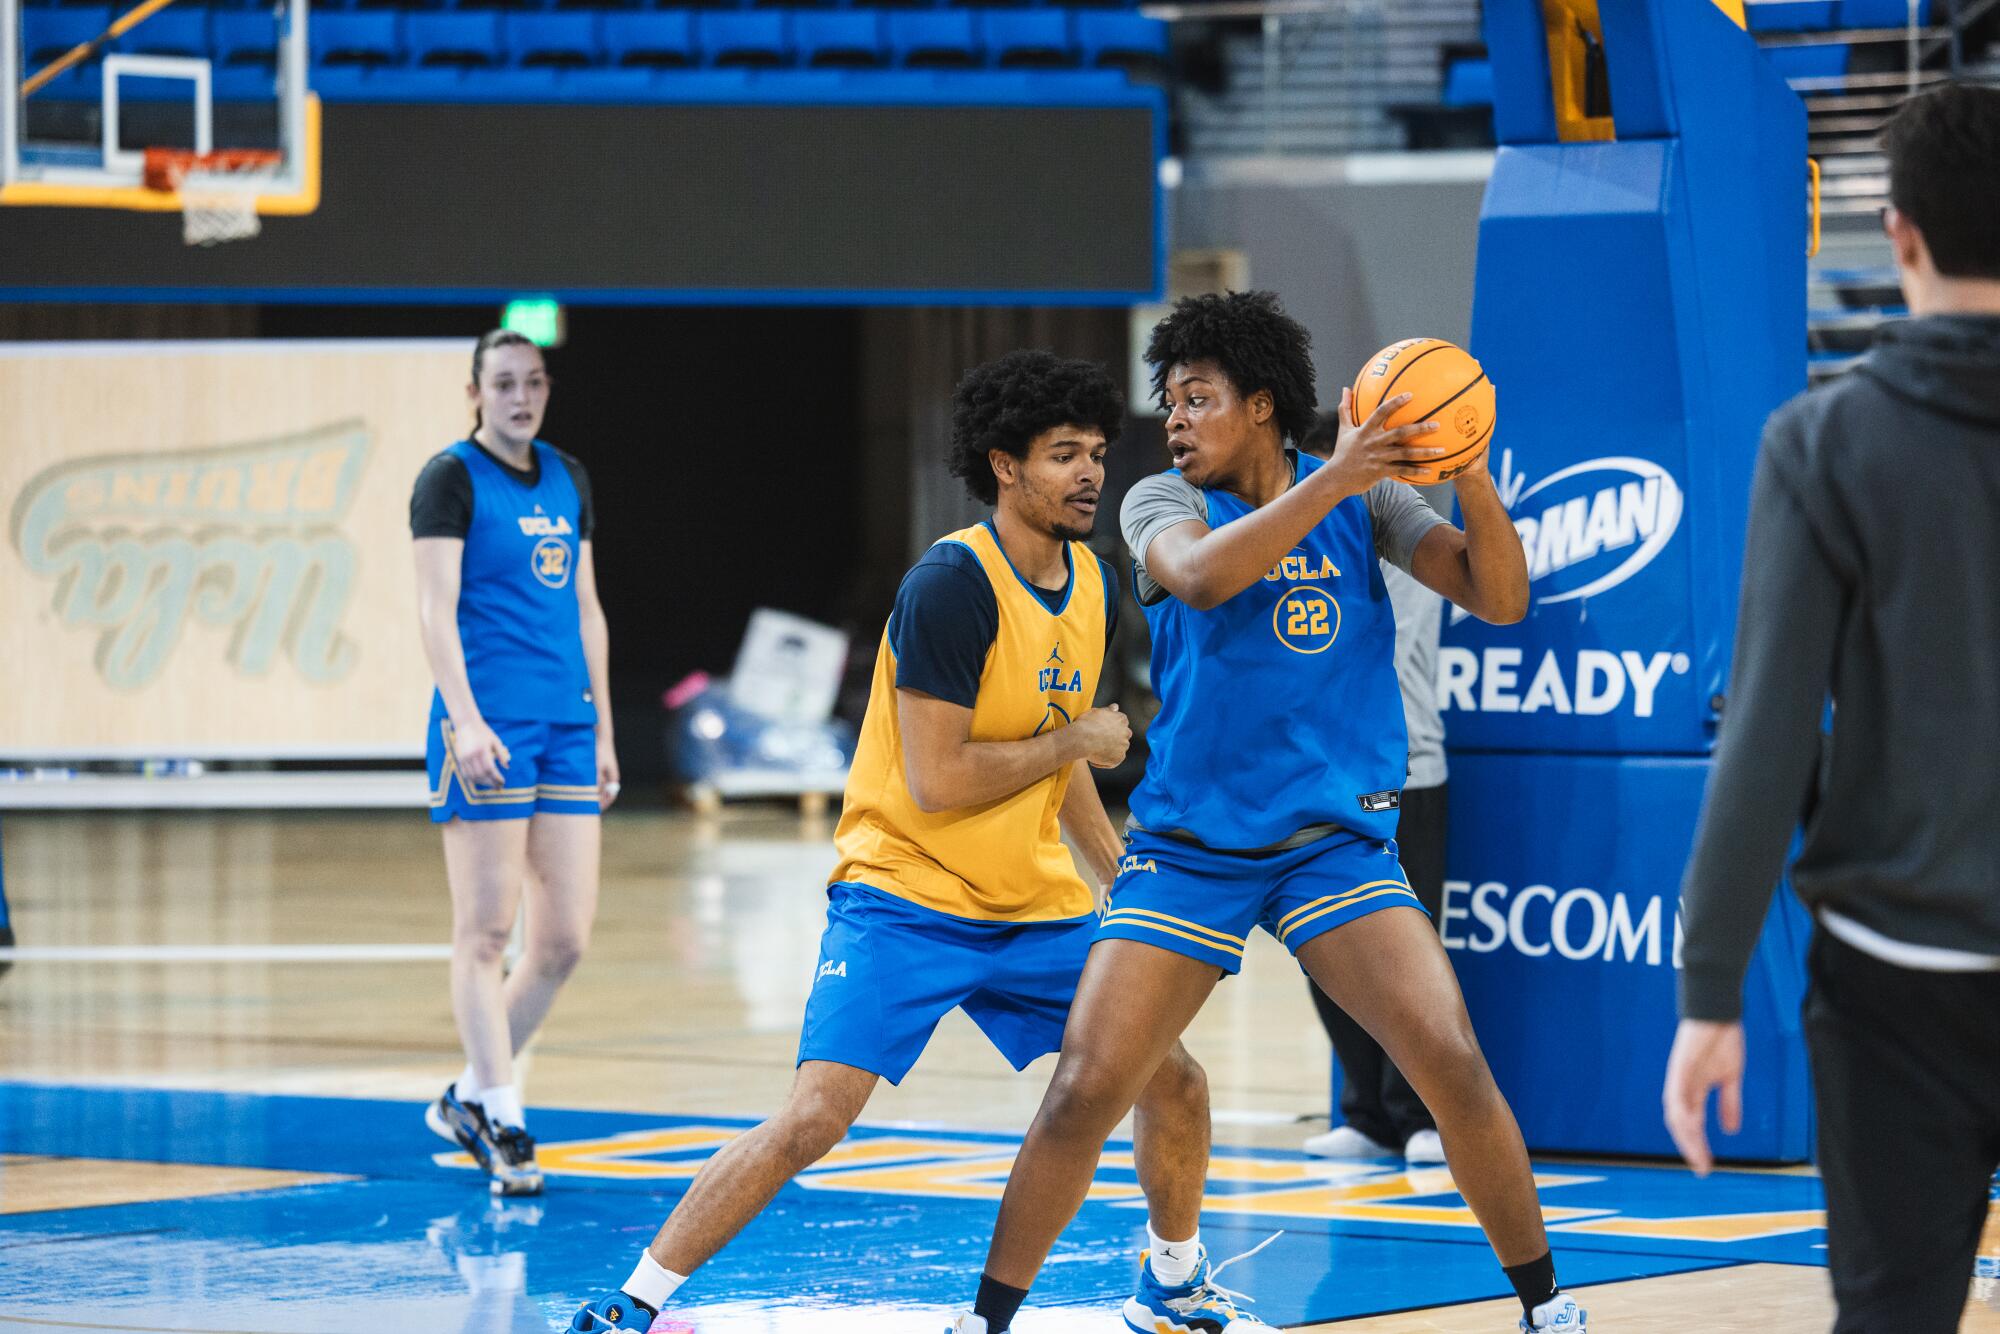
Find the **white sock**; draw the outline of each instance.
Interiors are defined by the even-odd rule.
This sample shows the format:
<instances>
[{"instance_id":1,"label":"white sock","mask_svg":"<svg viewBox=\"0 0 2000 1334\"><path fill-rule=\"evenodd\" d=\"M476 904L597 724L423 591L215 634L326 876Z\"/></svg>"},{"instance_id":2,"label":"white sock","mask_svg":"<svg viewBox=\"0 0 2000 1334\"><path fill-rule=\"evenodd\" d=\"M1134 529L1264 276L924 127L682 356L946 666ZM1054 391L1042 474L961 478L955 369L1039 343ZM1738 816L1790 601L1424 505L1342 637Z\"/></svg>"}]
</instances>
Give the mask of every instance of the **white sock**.
<instances>
[{"instance_id":1,"label":"white sock","mask_svg":"<svg viewBox=\"0 0 2000 1334\"><path fill-rule=\"evenodd\" d=\"M641 1260L622 1288L625 1293L658 1313L673 1294L686 1280L686 1276L664 1269L648 1252L642 1253Z\"/></svg>"},{"instance_id":2,"label":"white sock","mask_svg":"<svg viewBox=\"0 0 2000 1334\"><path fill-rule=\"evenodd\" d=\"M472 1067L469 1063L455 1080L452 1086L453 1094L462 1102L474 1102L478 1100L479 1086Z\"/></svg>"},{"instance_id":3,"label":"white sock","mask_svg":"<svg viewBox=\"0 0 2000 1334\"><path fill-rule=\"evenodd\" d=\"M490 1123L525 1129L525 1114L517 1087L511 1084L482 1090L477 1099L482 1106Z\"/></svg>"},{"instance_id":4,"label":"white sock","mask_svg":"<svg viewBox=\"0 0 2000 1334\"><path fill-rule=\"evenodd\" d=\"M1150 1262L1155 1277L1165 1286L1179 1286L1191 1280L1200 1261L1201 1251L1199 1231L1185 1241L1170 1242L1163 1239L1148 1225Z\"/></svg>"}]
</instances>

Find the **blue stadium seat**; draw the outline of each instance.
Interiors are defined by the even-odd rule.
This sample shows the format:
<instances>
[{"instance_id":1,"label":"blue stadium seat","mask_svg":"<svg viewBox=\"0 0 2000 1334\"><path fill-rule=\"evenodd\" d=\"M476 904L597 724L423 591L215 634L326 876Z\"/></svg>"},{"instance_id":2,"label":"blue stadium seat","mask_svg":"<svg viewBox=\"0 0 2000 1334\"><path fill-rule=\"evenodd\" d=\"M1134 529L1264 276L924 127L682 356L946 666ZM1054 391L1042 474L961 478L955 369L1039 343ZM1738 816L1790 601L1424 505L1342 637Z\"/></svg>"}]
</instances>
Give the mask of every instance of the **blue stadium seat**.
<instances>
[{"instance_id":1,"label":"blue stadium seat","mask_svg":"<svg viewBox=\"0 0 2000 1334\"><path fill-rule=\"evenodd\" d=\"M586 13L544 13L529 12L506 14L502 21L503 43L513 63L524 68L540 67L571 68L594 66L604 62L604 49L599 37L597 16Z\"/></svg>"},{"instance_id":2,"label":"blue stadium seat","mask_svg":"<svg viewBox=\"0 0 2000 1334\"><path fill-rule=\"evenodd\" d=\"M421 67L491 68L502 63L498 16L492 12L462 11L438 13L413 13L405 16L404 41L415 65Z\"/></svg>"},{"instance_id":3,"label":"blue stadium seat","mask_svg":"<svg viewBox=\"0 0 2000 1334\"><path fill-rule=\"evenodd\" d=\"M170 6L145 20L117 39L116 48L119 52L192 57L207 56L210 49L207 13L205 9Z\"/></svg>"},{"instance_id":4,"label":"blue stadium seat","mask_svg":"<svg viewBox=\"0 0 2000 1334\"><path fill-rule=\"evenodd\" d=\"M1494 96L1493 70L1489 59L1459 59L1451 62L1446 71L1441 101L1447 107L1467 107L1492 106Z\"/></svg>"},{"instance_id":5,"label":"blue stadium seat","mask_svg":"<svg viewBox=\"0 0 2000 1334\"><path fill-rule=\"evenodd\" d=\"M1839 26L1838 0L1746 0L1745 10L1749 28L1752 32L1775 31L1820 31ZM1902 0L1896 0L1900 8Z\"/></svg>"},{"instance_id":6,"label":"blue stadium seat","mask_svg":"<svg viewBox=\"0 0 2000 1334\"><path fill-rule=\"evenodd\" d=\"M1004 68L1067 68L1077 64L1077 50L1070 31L1068 14L1053 10L992 10L978 15L985 42L997 66Z\"/></svg>"},{"instance_id":7,"label":"blue stadium seat","mask_svg":"<svg viewBox=\"0 0 2000 1334\"><path fill-rule=\"evenodd\" d=\"M1168 47L1166 24L1129 10L1079 12L1074 19L1077 41L1082 50L1084 63L1096 67L1124 69L1132 73L1164 73Z\"/></svg>"},{"instance_id":8,"label":"blue stadium seat","mask_svg":"<svg viewBox=\"0 0 2000 1334\"><path fill-rule=\"evenodd\" d=\"M1850 48L1845 42L1768 48L1763 52L1776 71L1788 80L1842 77L1847 73Z\"/></svg>"},{"instance_id":9,"label":"blue stadium seat","mask_svg":"<svg viewBox=\"0 0 2000 1334\"><path fill-rule=\"evenodd\" d=\"M22 10L22 49L25 54L24 69L29 73L39 71L77 45L95 38L107 28L112 20L109 8L103 5L85 7L50 9L37 8Z\"/></svg>"},{"instance_id":10,"label":"blue stadium seat","mask_svg":"<svg viewBox=\"0 0 2000 1334\"><path fill-rule=\"evenodd\" d=\"M721 67L773 68L791 65L793 50L783 13L774 11L714 11L698 13L696 17L697 42L706 64Z\"/></svg>"},{"instance_id":11,"label":"blue stadium seat","mask_svg":"<svg viewBox=\"0 0 2000 1334\"><path fill-rule=\"evenodd\" d=\"M828 13L800 12L793 17L793 35L802 60L807 66L825 68L874 68L883 65L886 56L881 16L871 11L855 10Z\"/></svg>"},{"instance_id":12,"label":"blue stadium seat","mask_svg":"<svg viewBox=\"0 0 2000 1334\"><path fill-rule=\"evenodd\" d=\"M917 10L887 14L889 44L896 63L907 68L961 69L980 67L984 62L984 46L977 35L972 14L948 10Z\"/></svg>"},{"instance_id":13,"label":"blue stadium seat","mask_svg":"<svg viewBox=\"0 0 2000 1334\"><path fill-rule=\"evenodd\" d=\"M697 64L698 56L693 33L692 15L685 11L621 12L603 14L599 20L601 40L612 64L629 67L678 68Z\"/></svg>"},{"instance_id":14,"label":"blue stadium seat","mask_svg":"<svg viewBox=\"0 0 2000 1334\"><path fill-rule=\"evenodd\" d=\"M398 32L399 14L387 11L322 13L312 17L308 31L312 57L316 66L352 66L375 67L400 64L404 58L404 48Z\"/></svg>"},{"instance_id":15,"label":"blue stadium seat","mask_svg":"<svg viewBox=\"0 0 2000 1334\"><path fill-rule=\"evenodd\" d=\"M222 68L256 66L275 69L277 28L270 16L264 12L217 11L211 17L212 52L215 63ZM316 18L314 24L324 21Z\"/></svg>"},{"instance_id":16,"label":"blue stadium seat","mask_svg":"<svg viewBox=\"0 0 2000 1334\"><path fill-rule=\"evenodd\" d=\"M1908 21L1906 0L1841 0L1837 25L1846 28L1903 27ZM1931 22L1932 0L1919 0L1917 21L1921 26Z\"/></svg>"}]
</instances>

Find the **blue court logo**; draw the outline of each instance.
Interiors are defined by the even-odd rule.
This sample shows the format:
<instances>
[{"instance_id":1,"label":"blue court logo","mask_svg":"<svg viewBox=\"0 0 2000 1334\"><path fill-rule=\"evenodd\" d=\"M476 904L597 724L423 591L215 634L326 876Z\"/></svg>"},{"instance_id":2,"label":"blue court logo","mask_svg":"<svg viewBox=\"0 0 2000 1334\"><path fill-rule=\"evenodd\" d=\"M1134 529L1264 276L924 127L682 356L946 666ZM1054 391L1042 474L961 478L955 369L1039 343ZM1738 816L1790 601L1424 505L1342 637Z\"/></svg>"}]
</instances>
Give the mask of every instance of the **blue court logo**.
<instances>
[{"instance_id":1,"label":"blue court logo","mask_svg":"<svg viewBox=\"0 0 2000 1334\"><path fill-rule=\"evenodd\" d=\"M1341 616L1337 600L1319 586L1301 585L1287 590L1278 600L1273 611L1273 627L1281 643L1300 654L1317 654L1332 646L1339 633Z\"/></svg>"},{"instance_id":2,"label":"blue court logo","mask_svg":"<svg viewBox=\"0 0 2000 1334\"><path fill-rule=\"evenodd\" d=\"M537 580L551 588L560 589L569 582L571 567L571 555L569 546L559 538L550 536L537 543L532 553L531 566Z\"/></svg>"}]
</instances>

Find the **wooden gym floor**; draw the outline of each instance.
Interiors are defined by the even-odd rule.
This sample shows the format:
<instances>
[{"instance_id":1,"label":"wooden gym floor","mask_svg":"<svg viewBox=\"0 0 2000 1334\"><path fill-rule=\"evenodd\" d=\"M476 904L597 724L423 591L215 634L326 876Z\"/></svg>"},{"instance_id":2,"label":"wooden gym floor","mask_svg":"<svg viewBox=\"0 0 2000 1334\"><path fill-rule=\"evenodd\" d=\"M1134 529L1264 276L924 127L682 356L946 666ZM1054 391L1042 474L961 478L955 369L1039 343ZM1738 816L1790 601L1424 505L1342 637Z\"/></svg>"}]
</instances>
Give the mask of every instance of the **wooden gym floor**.
<instances>
[{"instance_id":1,"label":"wooden gym floor","mask_svg":"<svg viewBox=\"0 0 2000 1334\"><path fill-rule=\"evenodd\" d=\"M418 1110L460 1066L444 982L448 913L437 832L418 814L9 814L0 825L7 899L24 956L0 982L0 1330L535 1329L559 1325L579 1299L615 1285L703 1156L782 1097L817 951L831 831L784 808L746 806L708 817L627 808L608 820L603 898L593 947L533 1049L526 1093L551 1171L549 1194L531 1205L489 1205L473 1176L422 1129ZM1220 987L1187 1041L1211 1074L1217 1152L1204 1231L1219 1259L1284 1228L1287 1236L1230 1275L1267 1319L1301 1327L1409 1331L1509 1330L1519 1312L1446 1176L1382 1164L1325 1166L1293 1152L1325 1112L1328 1051L1294 964L1259 934L1241 978ZM859 1131L687 1288L683 1317L704 1331L935 1327L969 1296L1012 1146L1037 1105L1052 1057L1017 1076L962 1015L951 1015L904 1086L880 1089ZM1811 1174L1731 1172L1705 1184L1666 1164L1537 1163L1563 1272L1602 1330L1815 1330L1831 1320ZM1018 1328L1114 1330L1141 1227L1129 1167L1114 1151ZM2000 1332L2000 1293L1980 1279L1963 1328Z\"/></svg>"}]
</instances>

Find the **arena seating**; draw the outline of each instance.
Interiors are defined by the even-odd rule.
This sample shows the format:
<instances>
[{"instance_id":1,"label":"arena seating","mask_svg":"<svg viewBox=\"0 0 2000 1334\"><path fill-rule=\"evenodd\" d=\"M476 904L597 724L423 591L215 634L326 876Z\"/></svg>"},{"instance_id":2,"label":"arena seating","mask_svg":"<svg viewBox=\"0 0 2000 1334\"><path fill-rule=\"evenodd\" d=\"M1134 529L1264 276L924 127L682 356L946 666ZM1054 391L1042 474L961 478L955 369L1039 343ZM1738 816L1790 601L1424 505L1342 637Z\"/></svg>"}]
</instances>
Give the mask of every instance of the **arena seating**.
<instances>
[{"instance_id":1,"label":"arena seating","mask_svg":"<svg viewBox=\"0 0 2000 1334\"><path fill-rule=\"evenodd\" d=\"M742 90L745 74L852 71L865 77L848 90L856 97L919 98L973 89L1031 101L1057 87L1043 78L997 80L997 72L1064 75L1078 90L1128 80L1159 81L1168 53L1165 25L1131 10L1072 3L1015 6L954 4L837 8L803 0L780 7L757 0L730 6L623 7L614 0L414 1L390 7L373 0L321 0L310 17L311 83L329 101L463 96L469 99L620 96L673 99ZM217 95L224 98L268 84L275 56L271 22L253 4L222 0L170 6L116 42L113 51L209 56L215 62ZM103 5L31 0L24 12L26 65L32 70L103 31L113 13ZM88 90L74 74L51 86L49 97L84 96ZM843 87L815 74L809 83L814 94L840 96ZM781 101L789 95L783 78L757 85Z\"/></svg>"}]
</instances>

